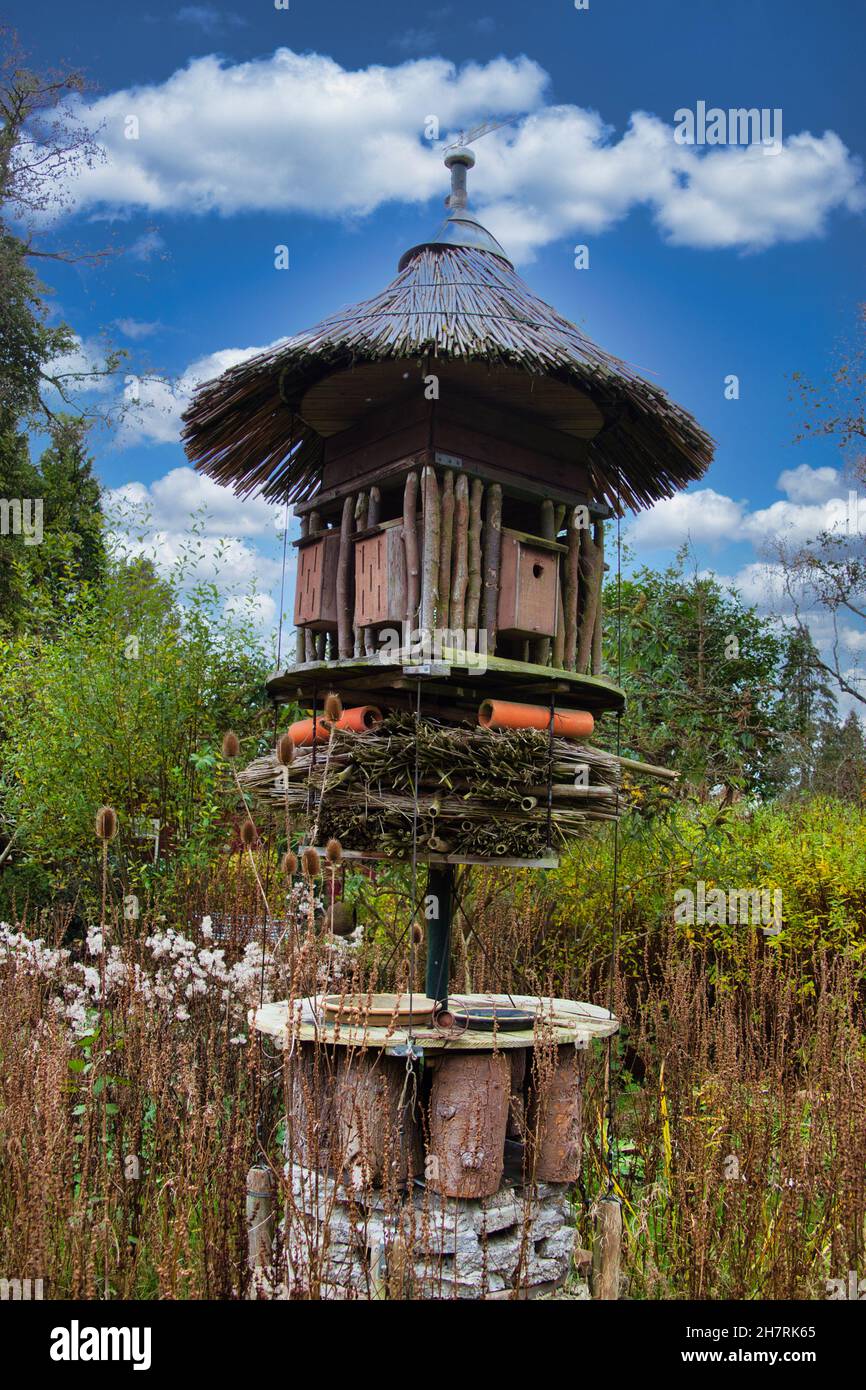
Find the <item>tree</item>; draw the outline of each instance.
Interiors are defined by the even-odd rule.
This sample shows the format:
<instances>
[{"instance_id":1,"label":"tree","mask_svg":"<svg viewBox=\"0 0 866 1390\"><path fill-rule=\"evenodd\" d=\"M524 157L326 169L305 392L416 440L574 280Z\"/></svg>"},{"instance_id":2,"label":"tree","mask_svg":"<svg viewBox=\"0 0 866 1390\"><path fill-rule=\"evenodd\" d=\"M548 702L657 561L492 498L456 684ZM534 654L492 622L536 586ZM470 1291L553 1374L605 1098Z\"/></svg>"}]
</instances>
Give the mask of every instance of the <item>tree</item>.
<instances>
[{"instance_id":1,"label":"tree","mask_svg":"<svg viewBox=\"0 0 866 1390\"><path fill-rule=\"evenodd\" d=\"M623 747L640 759L677 768L700 800L718 794L729 800L743 793L769 794L778 787L777 759L783 736L779 676L785 643L772 624L710 577L685 573L685 550L669 568L660 573L644 568L622 583L620 608L622 672L628 703L622 729ZM608 670L617 669L616 595L609 585L604 607L615 619L607 624Z\"/></svg>"},{"instance_id":2,"label":"tree","mask_svg":"<svg viewBox=\"0 0 866 1390\"><path fill-rule=\"evenodd\" d=\"M10 424L0 431L0 498L41 507L40 535L31 543L21 534L11 533L0 537L0 628L12 632L25 625L32 631L50 631L65 620L65 608L74 596L89 588L99 588L105 572L104 526L99 489L85 445L87 428L83 422L62 414L51 421L50 441L37 466L31 462L27 438Z\"/></svg>"},{"instance_id":3,"label":"tree","mask_svg":"<svg viewBox=\"0 0 866 1390\"><path fill-rule=\"evenodd\" d=\"M825 724L820 745L817 751L814 785L816 791L860 804L866 799L866 739L861 721L852 709L842 724L833 721Z\"/></svg>"},{"instance_id":4,"label":"tree","mask_svg":"<svg viewBox=\"0 0 866 1390\"><path fill-rule=\"evenodd\" d=\"M804 790L813 786L819 746L826 729L836 725L837 708L835 695L819 663L817 651L808 630L798 628L786 634L786 648L780 678L782 695L780 724L786 735L783 757L788 763L786 778Z\"/></svg>"},{"instance_id":5,"label":"tree","mask_svg":"<svg viewBox=\"0 0 866 1390\"><path fill-rule=\"evenodd\" d=\"M815 665L834 680L841 691L866 706L866 674L858 667L856 650L851 650L844 623L866 620L866 502L855 494L855 509L843 529L823 532L802 547L791 548L780 542L776 549L797 628L802 634L806 629L805 613L816 606L830 617L831 636L825 656L815 651ZM806 414L800 438L824 438L836 443L847 462L854 483L866 484L866 303L858 310L859 341L843 355L827 385L818 388L797 373L794 378Z\"/></svg>"}]
</instances>

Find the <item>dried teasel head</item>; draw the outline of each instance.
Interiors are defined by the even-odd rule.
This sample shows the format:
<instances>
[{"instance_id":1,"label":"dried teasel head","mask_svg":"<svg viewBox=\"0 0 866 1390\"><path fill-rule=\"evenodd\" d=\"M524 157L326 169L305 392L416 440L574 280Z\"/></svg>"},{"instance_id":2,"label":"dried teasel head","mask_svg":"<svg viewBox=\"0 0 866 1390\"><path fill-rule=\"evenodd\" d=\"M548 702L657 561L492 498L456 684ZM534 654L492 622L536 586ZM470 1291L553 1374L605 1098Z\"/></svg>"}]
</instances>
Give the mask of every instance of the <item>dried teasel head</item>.
<instances>
[{"instance_id":1,"label":"dried teasel head","mask_svg":"<svg viewBox=\"0 0 866 1390\"><path fill-rule=\"evenodd\" d=\"M423 931L419 923L415 922L412 927L412 938L414 945L419 946L423 941Z\"/></svg>"},{"instance_id":2,"label":"dried teasel head","mask_svg":"<svg viewBox=\"0 0 866 1390\"><path fill-rule=\"evenodd\" d=\"M285 876L289 878L293 877L297 871L298 865L297 855L293 851L289 850L283 854L280 867Z\"/></svg>"},{"instance_id":3,"label":"dried teasel head","mask_svg":"<svg viewBox=\"0 0 866 1390\"><path fill-rule=\"evenodd\" d=\"M247 848L251 848L256 842L258 838L258 833L255 825L251 818L247 817L242 824L240 830L240 836L242 844Z\"/></svg>"},{"instance_id":4,"label":"dried teasel head","mask_svg":"<svg viewBox=\"0 0 866 1390\"><path fill-rule=\"evenodd\" d=\"M330 838L325 847L326 858L329 864L335 867L340 864L343 856L342 846L340 842L337 838Z\"/></svg>"},{"instance_id":5,"label":"dried teasel head","mask_svg":"<svg viewBox=\"0 0 866 1390\"><path fill-rule=\"evenodd\" d=\"M97 812L95 820L95 831L97 838L106 843L114 839L118 829L118 819L115 811L111 806L103 805Z\"/></svg>"},{"instance_id":6,"label":"dried teasel head","mask_svg":"<svg viewBox=\"0 0 866 1390\"><path fill-rule=\"evenodd\" d=\"M310 878L317 878L321 871L320 858L316 848L309 846L303 850L302 858L302 862L304 873Z\"/></svg>"},{"instance_id":7,"label":"dried teasel head","mask_svg":"<svg viewBox=\"0 0 866 1390\"><path fill-rule=\"evenodd\" d=\"M335 692L330 692L326 698L324 705L324 718L330 724L335 724L341 719L343 712L343 705L340 696Z\"/></svg>"},{"instance_id":8,"label":"dried teasel head","mask_svg":"<svg viewBox=\"0 0 866 1390\"><path fill-rule=\"evenodd\" d=\"M240 754L240 743L237 735L234 731L230 730L224 734L222 742L222 755L225 760L234 760Z\"/></svg>"},{"instance_id":9,"label":"dried teasel head","mask_svg":"<svg viewBox=\"0 0 866 1390\"><path fill-rule=\"evenodd\" d=\"M290 733L285 732L279 739L276 745L275 753L278 762L282 767L287 767L293 762L296 750L296 746Z\"/></svg>"}]
</instances>

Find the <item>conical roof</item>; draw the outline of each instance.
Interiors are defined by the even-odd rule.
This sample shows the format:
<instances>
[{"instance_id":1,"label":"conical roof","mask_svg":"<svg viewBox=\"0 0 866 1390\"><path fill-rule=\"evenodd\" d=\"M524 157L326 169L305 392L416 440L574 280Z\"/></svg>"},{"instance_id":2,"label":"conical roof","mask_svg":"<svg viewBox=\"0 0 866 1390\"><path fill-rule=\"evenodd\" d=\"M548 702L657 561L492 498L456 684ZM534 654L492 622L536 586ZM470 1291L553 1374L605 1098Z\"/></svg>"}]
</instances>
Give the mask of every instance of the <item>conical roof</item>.
<instances>
[{"instance_id":1,"label":"conical roof","mask_svg":"<svg viewBox=\"0 0 866 1390\"><path fill-rule=\"evenodd\" d=\"M188 455L202 471L242 495L259 491L270 500L306 501L320 487L325 435L346 426L346 418L322 417L321 384L340 372L329 399L342 396L356 418L402 391L417 390L417 369L436 371L461 364L464 389L493 369L524 373L528 388L518 405L531 416L545 404L546 425L553 411L561 431L586 440L586 409L597 416L589 441L575 447L575 460L588 467L597 498L641 509L701 477L713 455L712 439L663 390L602 349L532 291L515 270L499 243L465 207L465 159L453 160L451 213L435 238L410 249L402 256L396 278L380 293L340 311L200 387L186 413L183 437ZM581 416L585 427L570 423Z\"/></svg>"}]
</instances>

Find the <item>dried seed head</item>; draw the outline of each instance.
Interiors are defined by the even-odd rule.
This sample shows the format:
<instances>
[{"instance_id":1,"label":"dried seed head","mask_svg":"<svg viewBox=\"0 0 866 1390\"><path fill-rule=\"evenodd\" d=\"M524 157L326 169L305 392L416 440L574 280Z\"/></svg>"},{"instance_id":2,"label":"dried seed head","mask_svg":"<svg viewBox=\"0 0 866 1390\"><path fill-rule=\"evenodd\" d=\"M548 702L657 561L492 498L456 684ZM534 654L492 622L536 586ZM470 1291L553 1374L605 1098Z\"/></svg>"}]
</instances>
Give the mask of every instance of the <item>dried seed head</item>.
<instances>
[{"instance_id":1,"label":"dried seed head","mask_svg":"<svg viewBox=\"0 0 866 1390\"><path fill-rule=\"evenodd\" d=\"M342 846L339 840L335 838L328 839L325 849L326 857L330 865L336 866L340 864L343 856Z\"/></svg>"},{"instance_id":2,"label":"dried seed head","mask_svg":"<svg viewBox=\"0 0 866 1390\"><path fill-rule=\"evenodd\" d=\"M318 877L321 871L320 858L316 848L309 846L303 850L302 860L304 872L309 878L314 878Z\"/></svg>"},{"instance_id":3,"label":"dried seed head","mask_svg":"<svg viewBox=\"0 0 866 1390\"><path fill-rule=\"evenodd\" d=\"M343 713L343 705L339 694L331 691L326 698L324 706L324 716L325 720L332 724L338 723Z\"/></svg>"},{"instance_id":4,"label":"dried seed head","mask_svg":"<svg viewBox=\"0 0 866 1390\"><path fill-rule=\"evenodd\" d=\"M224 734L222 742L222 755L227 760L232 760L238 756L240 752L240 745L238 737L234 731L229 730Z\"/></svg>"},{"instance_id":5,"label":"dried seed head","mask_svg":"<svg viewBox=\"0 0 866 1390\"><path fill-rule=\"evenodd\" d=\"M289 850L283 854L281 861L281 869L285 876L289 878L293 877L297 871L298 863L296 854L293 851Z\"/></svg>"},{"instance_id":6,"label":"dried seed head","mask_svg":"<svg viewBox=\"0 0 866 1390\"><path fill-rule=\"evenodd\" d=\"M255 844L258 838L258 833L255 825L251 818L247 817L241 826L240 835L242 843L245 847L250 848Z\"/></svg>"},{"instance_id":7,"label":"dried seed head","mask_svg":"<svg viewBox=\"0 0 866 1390\"><path fill-rule=\"evenodd\" d=\"M104 842L109 842L115 837L118 827L118 822L116 813L112 807L107 805L100 807L96 815L95 826L95 832L97 837Z\"/></svg>"},{"instance_id":8,"label":"dried seed head","mask_svg":"<svg viewBox=\"0 0 866 1390\"><path fill-rule=\"evenodd\" d=\"M412 928L412 937L413 943L417 946L423 942L423 931L419 923L415 922Z\"/></svg>"},{"instance_id":9,"label":"dried seed head","mask_svg":"<svg viewBox=\"0 0 866 1390\"><path fill-rule=\"evenodd\" d=\"M290 733L286 732L279 739L276 745L276 757L279 764L284 767L288 767L294 760L296 748L294 741Z\"/></svg>"}]
</instances>

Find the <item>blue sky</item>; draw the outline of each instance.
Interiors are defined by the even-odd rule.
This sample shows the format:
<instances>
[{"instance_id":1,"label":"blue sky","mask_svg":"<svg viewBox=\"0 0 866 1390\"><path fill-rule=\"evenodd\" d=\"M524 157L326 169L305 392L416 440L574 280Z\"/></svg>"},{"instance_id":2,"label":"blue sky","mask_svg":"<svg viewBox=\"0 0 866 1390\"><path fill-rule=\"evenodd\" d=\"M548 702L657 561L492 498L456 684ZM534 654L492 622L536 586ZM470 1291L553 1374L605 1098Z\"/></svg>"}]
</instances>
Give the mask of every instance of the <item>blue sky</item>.
<instances>
[{"instance_id":1,"label":"blue sky","mask_svg":"<svg viewBox=\"0 0 866 1390\"><path fill-rule=\"evenodd\" d=\"M259 503L242 508L186 473L175 425L191 382L378 289L394 276L398 256L439 224L448 178L422 128L427 114L439 115L442 138L489 115L516 114L515 123L480 140L469 192L533 288L601 343L660 382L718 441L717 461L687 497L640 520L631 531L638 558L658 565L691 535L700 564L737 579L750 600L767 601L766 540L780 530L799 540L837 518L849 491L832 448L793 443L799 416L790 396L792 371L819 379L854 332L856 306L865 296L862 55L866 48L866 8L837 0L733 0L725 5L596 0L580 12L571 0L414 6L380 0L373 6L293 0L285 11L270 3L118 6L101 0L74 7L45 0L38 8L14 2L3 10L36 64L77 63L94 83L87 114L102 122L107 161L70 185L71 209L47 237L92 248L113 241L119 252L98 267L51 267L55 305L82 338L82 361L98 360L104 333L130 351L127 375L164 374L174 387L146 381L118 436L94 439L100 476L106 487L149 502L165 563L181 543L189 508L210 504L209 544L229 538L227 579L242 585L256 574L264 595L274 595L277 560L270 512ZM781 109L782 152L677 147L671 136L677 109L711 106ZM590 269L573 268L576 244L589 246ZM274 270L276 245L289 247L290 270ZM739 400L724 398L727 375L739 377ZM261 621L273 620L274 604L262 596ZM138 120L138 139L124 138L128 117Z\"/></svg>"}]
</instances>

